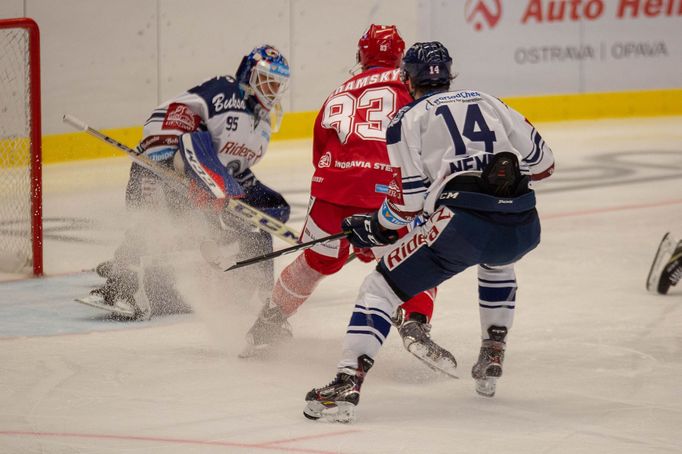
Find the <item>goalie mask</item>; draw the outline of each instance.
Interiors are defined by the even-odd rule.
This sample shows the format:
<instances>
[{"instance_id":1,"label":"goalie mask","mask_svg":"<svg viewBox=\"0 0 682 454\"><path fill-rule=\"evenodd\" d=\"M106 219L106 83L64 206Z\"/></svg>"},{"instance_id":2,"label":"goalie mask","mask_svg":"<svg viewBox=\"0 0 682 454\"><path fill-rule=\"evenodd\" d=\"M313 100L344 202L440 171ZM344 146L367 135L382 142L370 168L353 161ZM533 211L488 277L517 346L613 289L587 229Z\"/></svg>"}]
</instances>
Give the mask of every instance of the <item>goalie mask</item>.
<instances>
[{"instance_id":1,"label":"goalie mask","mask_svg":"<svg viewBox=\"0 0 682 454\"><path fill-rule=\"evenodd\" d=\"M278 104L287 88L290 75L288 61L274 46L264 45L255 48L246 56L242 60L236 74L237 81L245 87L249 95L255 96L258 101L265 109L270 110Z\"/></svg>"},{"instance_id":2,"label":"goalie mask","mask_svg":"<svg viewBox=\"0 0 682 454\"><path fill-rule=\"evenodd\" d=\"M380 67L397 68L400 64L401 59L405 48L405 44L398 31L396 26L392 25L388 26L372 24L360 39L358 43L357 62L365 69L372 67Z\"/></svg>"}]
</instances>

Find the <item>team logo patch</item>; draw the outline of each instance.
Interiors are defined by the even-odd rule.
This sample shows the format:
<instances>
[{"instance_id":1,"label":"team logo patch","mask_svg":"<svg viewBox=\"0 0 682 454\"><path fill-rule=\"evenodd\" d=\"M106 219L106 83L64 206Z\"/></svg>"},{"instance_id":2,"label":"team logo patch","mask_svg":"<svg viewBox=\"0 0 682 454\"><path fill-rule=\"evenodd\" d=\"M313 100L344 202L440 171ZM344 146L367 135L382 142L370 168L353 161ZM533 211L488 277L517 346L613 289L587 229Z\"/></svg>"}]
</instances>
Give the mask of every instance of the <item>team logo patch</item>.
<instances>
[{"instance_id":1,"label":"team logo patch","mask_svg":"<svg viewBox=\"0 0 682 454\"><path fill-rule=\"evenodd\" d=\"M388 200L396 204L402 205L404 202L403 196L402 179L401 171L399 167L392 167L392 178L388 185L387 196Z\"/></svg>"},{"instance_id":2,"label":"team logo patch","mask_svg":"<svg viewBox=\"0 0 682 454\"><path fill-rule=\"evenodd\" d=\"M189 132L197 130L202 119L192 111L187 105L178 103L171 103L168 108L162 125L162 129L174 129Z\"/></svg>"},{"instance_id":3,"label":"team logo patch","mask_svg":"<svg viewBox=\"0 0 682 454\"><path fill-rule=\"evenodd\" d=\"M331 153L328 151L319 159L318 164L318 168L327 168L331 166L331 159L332 161Z\"/></svg>"}]
</instances>

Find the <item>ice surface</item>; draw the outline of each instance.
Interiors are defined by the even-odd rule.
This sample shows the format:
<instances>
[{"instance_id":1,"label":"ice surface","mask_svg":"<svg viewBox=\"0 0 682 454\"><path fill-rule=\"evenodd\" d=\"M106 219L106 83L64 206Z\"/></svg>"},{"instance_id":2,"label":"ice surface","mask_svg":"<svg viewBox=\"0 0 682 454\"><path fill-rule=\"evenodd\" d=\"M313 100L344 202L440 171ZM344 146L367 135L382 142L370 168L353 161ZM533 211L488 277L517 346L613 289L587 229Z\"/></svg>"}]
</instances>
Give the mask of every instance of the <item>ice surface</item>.
<instances>
[{"instance_id":1,"label":"ice surface","mask_svg":"<svg viewBox=\"0 0 682 454\"><path fill-rule=\"evenodd\" d=\"M320 453L625 453L682 453L682 288L673 288L666 297L646 293L644 283L658 243L667 230L682 236L682 117L560 123L536 125L557 155L557 174L537 191L543 226L543 243L517 267L519 286L515 324L509 339L505 370L492 400L477 396L468 372L480 346L475 271L469 270L440 287L433 324L433 337L457 356L463 379L453 380L432 372L403 349L396 334L389 337L365 383L355 425L339 425L307 421L302 414L305 392L332 379L356 291L370 266L357 262L323 282L311 299L291 318L295 339L285 348L262 359L238 360L243 337L258 309L252 302L242 301L226 275L201 268L180 283L196 307L195 314L158 317L147 323L114 323L96 310L70 302L101 280L92 272L83 272L109 256L120 240L128 219L122 201L128 166L127 158L45 166L46 278L0 282L0 453L214 453L265 452ZM294 225L299 226L305 211L311 166L308 142L274 143L266 159L254 169L264 182L284 192L294 204ZM290 254L276 261L278 269L295 257Z\"/></svg>"}]
</instances>

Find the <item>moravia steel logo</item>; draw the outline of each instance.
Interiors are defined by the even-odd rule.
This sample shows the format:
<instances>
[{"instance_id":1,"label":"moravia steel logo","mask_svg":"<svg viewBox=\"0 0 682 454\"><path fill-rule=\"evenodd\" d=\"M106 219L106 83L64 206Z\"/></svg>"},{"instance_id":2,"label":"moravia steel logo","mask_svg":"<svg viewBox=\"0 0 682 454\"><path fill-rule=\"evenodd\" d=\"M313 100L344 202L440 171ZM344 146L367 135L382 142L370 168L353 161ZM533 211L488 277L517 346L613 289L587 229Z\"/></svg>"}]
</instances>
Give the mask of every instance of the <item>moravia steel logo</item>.
<instances>
[{"instance_id":1,"label":"moravia steel logo","mask_svg":"<svg viewBox=\"0 0 682 454\"><path fill-rule=\"evenodd\" d=\"M491 29L495 27L500 19L502 14L502 0L467 0L465 7L465 16L466 22L472 25L476 31L479 31L486 27Z\"/></svg>"}]
</instances>

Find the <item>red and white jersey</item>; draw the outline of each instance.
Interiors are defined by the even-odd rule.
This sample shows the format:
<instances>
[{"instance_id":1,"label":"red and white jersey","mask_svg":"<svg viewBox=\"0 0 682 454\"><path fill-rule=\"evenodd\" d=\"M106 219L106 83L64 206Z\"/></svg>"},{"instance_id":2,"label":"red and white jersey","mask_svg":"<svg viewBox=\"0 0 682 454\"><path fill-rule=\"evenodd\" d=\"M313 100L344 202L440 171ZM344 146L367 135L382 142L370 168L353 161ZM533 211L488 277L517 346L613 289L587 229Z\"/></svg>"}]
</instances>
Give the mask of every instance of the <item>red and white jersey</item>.
<instances>
[{"instance_id":1,"label":"red and white jersey","mask_svg":"<svg viewBox=\"0 0 682 454\"><path fill-rule=\"evenodd\" d=\"M385 143L386 128L399 109L412 101L405 85L400 81L399 69L373 68L354 76L338 87L327 99L319 112L314 125L313 148L313 164L316 168L311 185L311 196L337 205L376 209L380 206L385 197L392 175Z\"/></svg>"}]
</instances>

